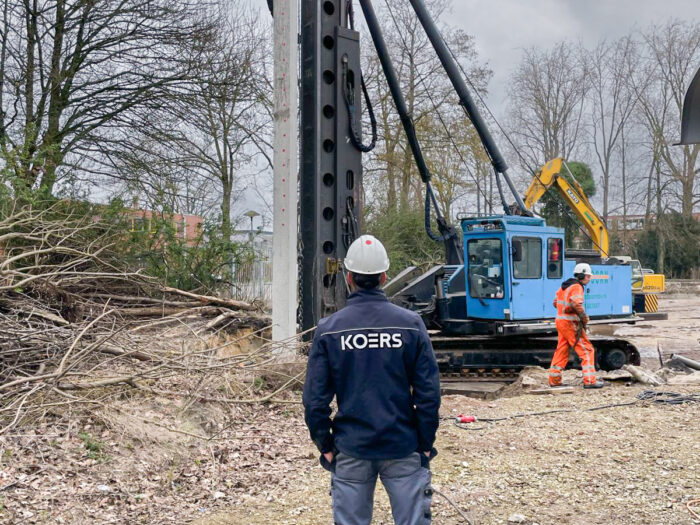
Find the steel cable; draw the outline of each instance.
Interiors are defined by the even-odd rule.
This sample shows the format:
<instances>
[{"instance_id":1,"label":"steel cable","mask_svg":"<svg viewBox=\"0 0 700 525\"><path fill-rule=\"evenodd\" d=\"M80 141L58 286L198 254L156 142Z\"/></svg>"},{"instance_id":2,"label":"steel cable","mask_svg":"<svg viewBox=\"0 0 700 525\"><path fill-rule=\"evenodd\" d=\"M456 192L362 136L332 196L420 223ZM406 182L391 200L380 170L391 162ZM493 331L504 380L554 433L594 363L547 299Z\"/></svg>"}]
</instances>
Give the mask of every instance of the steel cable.
<instances>
[{"instance_id":1,"label":"steel cable","mask_svg":"<svg viewBox=\"0 0 700 525\"><path fill-rule=\"evenodd\" d=\"M518 413L513 415L495 418L475 418L475 421L489 423L533 416L539 416L560 413L591 412L611 408L635 405L645 401L651 401L659 404L680 405L685 403L700 402L700 393L694 393L686 395L673 392L658 391L650 390L644 390L637 395L635 400L627 402L607 404L584 409L575 408L571 409L557 409L545 411L522 413ZM452 418L440 418L443 419L453 419L455 426L463 430L481 430L489 427L481 427L469 428L469 423L463 424L459 423Z\"/></svg>"}]
</instances>

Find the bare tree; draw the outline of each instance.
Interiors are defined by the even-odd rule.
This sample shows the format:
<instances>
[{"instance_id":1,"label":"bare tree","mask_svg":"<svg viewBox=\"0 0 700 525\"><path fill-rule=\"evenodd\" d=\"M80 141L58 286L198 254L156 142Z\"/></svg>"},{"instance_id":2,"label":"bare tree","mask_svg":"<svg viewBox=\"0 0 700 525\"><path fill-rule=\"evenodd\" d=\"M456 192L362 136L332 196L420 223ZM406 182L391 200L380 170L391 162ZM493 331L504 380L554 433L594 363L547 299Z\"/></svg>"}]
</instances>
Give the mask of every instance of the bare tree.
<instances>
[{"instance_id":1,"label":"bare tree","mask_svg":"<svg viewBox=\"0 0 700 525\"><path fill-rule=\"evenodd\" d=\"M450 136L445 136L446 131L437 117L428 115L421 120L419 134L428 139L424 141L427 165L434 176L432 183L440 209L447 219L454 219L455 204L460 201L464 204L477 202L477 207L483 195L485 199L483 168L484 163L488 164L488 159L476 131L461 114L457 113L456 117L442 117ZM466 198L476 194L476 199Z\"/></svg>"},{"instance_id":2,"label":"bare tree","mask_svg":"<svg viewBox=\"0 0 700 525\"><path fill-rule=\"evenodd\" d=\"M161 191L163 180L172 181L166 191L182 200L185 194L194 197L190 191L207 190L214 199L205 201L219 209L222 239L230 239L232 231L231 207L240 194L237 190L244 167L254 165L262 154L263 161L269 164L271 107L271 85L268 75L269 40L267 36L267 17L260 19L256 12L244 8L222 9L216 28L206 40L198 43L201 48L196 63L191 64L191 77L188 82L170 90L163 105L144 117L137 127L138 131L129 141L130 148L116 151L115 160L119 175L125 180L151 190Z\"/></svg>"},{"instance_id":3,"label":"bare tree","mask_svg":"<svg viewBox=\"0 0 700 525\"><path fill-rule=\"evenodd\" d=\"M464 139L474 131L465 114L458 110L458 101L428 38L408 2L391 1L379 9L381 17L387 20L385 36L409 111L419 131L419 138L427 160L435 172L435 184L441 205L443 213L447 214L453 200L471 183L467 173L471 150L465 147ZM376 149L365 169L367 184L374 199L382 202L391 210L416 209L416 203L422 203L423 187L377 58L371 49L363 67L376 107L379 141ZM478 61L473 39L463 31L453 29L443 23L441 30L455 56L476 88L483 93L491 72ZM437 20L448 13L451 5L450 0L430 0L426 5ZM460 156L455 157L455 147L464 148Z\"/></svg>"},{"instance_id":4,"label":"bare tree","mask_svg":"<svg viewBox=\"0 0 700 525\"><path fill-rule=\"evenodd\" d=\"M607 220L610 208L610 183L618 169L614 164L615 150L624 146L622 137L636 103L637 97L633 89L629 88L628 73L636 69L639 59L636 43L628 36L614 42L601 41L590 55L589 64L591 87L589 92L592 110L590 125L593 146L602 175L603 218ZM624 154L622 187L625 192L624 165ZM627 195L623 195L624 202Z\"/></svg>"},{"instance_id":5,"label":"bare tree","mask_svg":"<svg viewBox=\"0 0 700 525\"><path fill-rule=\"evenodd\" d=\"M128 126L127 115L151 104L158 104L158 94L165 88L185 79L193 59L182 56L183 42L198 40L209 25L201 17L202 3L194 0L106 0L97 2L80 0L5 0L3 4L0 61L0 91L2 110L0 117L0 146L5 164L12 173L15 189L38 188L50 195L66 164L85 162L99 155L106 129Z\"/></svg>"},{"instance_id":6,"label":"bare tree","mask_svg":"<svg viewBox=\"0 0 700 525\"><path fill-rule=\"evenodd\" d=\"M209 178L198 176L198 165L184 162L181 153L174 146L168 135L159 135L158 131L166 127L165 122L170 123L170 130L177 129L180 123L172 119L158 120L158 115L149 114L148 125L144 122L144 126L148 133L139 132L138 128L120 141L115 152L104 158L113 161L111 178L117 177L118 183L116 189L112 189L112 196L121 196L127 202L137 201L139 205L151 210L189 214L210 217L212 209L219 208L219 189L214 181Z\"/></svg>"},{"instance_id":7,"label":"bare tree","mask_svg":"<svg viewBox=\"0 0 700 525\"><path fill-rule=\"evenodd\" d=\"M642 118L651 147L659 161L656 172L657 214L661 211L663 194L668 193L668 197L680 204L681 213L687 218L692 217L693 210L700 200L697 181L697 162L700 145L676 147L674 143L680 135L680 118L684 94L690 80L700 63L700 24L673 21L665 25L652 27L642 35L647 48L644 66L634 85L639 101ZM669 183L667 191L664 181L667 177Z\"/></svg>"},{"instance_id":8,"label":"bare tree","mask_svg":"<svg viewBox=\"0 0 700 525\"><path fill-rule=\"evenodd\" d=\"M509 133L519 150L528 171L533 172L547 160L561 156L567 158L573 157L580 145L586 94L589 86L586 63L581 56L580 48L569 42L561 42L549 51L543 52L534 48L525 50L523 58L512 77L509 92L511 104L509 111Z\"/></svg>"}]
</instances>

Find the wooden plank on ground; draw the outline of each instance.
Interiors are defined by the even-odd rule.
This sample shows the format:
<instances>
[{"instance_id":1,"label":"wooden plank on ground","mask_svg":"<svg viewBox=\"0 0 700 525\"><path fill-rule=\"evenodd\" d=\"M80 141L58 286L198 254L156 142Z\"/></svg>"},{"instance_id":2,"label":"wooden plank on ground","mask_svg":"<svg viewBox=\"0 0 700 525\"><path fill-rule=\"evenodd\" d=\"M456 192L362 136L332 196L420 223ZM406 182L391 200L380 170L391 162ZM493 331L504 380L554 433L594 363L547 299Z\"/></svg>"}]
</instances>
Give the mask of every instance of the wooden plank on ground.
<instances>
[{"instance_id":1,"label":"wooden plank on ground","mask_svg":"<svg viewBox=\"0 0 700 525\"><path fill-rule=\"evenodd\" d=\"M453 381L441 383L441 391L442 395L462 395L482 399L495 399L500 391L509 383L505 382L463 381L461 382Z\"/></svg>"},{"instance_id":2,"label":"wooden plank on ground","mask_svg":"<svg viewBox=\"0 0 700 525\"><path fill-rule=\"evenodd\" d=\"M561 387L551 387L540 389L526 390L525 393L535 395L552 395L571 394L575 392L575 388L571 386L563 386Z\"/></svg>"}]
</instances>

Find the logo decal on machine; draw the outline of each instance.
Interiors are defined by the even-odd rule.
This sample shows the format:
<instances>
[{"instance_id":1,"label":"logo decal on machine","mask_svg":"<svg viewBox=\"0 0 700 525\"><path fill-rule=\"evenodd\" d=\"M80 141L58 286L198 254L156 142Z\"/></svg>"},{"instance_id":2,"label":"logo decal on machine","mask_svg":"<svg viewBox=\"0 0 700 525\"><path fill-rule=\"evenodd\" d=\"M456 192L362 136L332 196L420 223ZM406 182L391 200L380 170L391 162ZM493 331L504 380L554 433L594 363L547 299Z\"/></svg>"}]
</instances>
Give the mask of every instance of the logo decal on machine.
<instances>
[{"instance_id":1,"label":"logo decal on machine","mask_svg":"<svg viewBox=\"0 0 700 525\"><path fill-rule=\"evenodd\" d=\"M361 333L341 335L341 348L343 351L352 350L377 349L389 349L400 348L403 346L402 333L388 333L380 332L378 333Z\"/></svg>"}]
</instances>

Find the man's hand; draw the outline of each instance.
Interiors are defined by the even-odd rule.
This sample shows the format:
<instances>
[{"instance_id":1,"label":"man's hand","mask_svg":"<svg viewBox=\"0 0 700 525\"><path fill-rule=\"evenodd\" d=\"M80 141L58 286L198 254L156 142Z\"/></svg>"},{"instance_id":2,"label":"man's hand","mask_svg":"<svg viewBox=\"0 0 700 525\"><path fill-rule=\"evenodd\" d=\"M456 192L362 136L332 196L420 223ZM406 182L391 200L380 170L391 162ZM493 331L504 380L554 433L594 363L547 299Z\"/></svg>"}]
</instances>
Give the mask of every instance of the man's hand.
<instances>
[{"instance_id":1,"label":"man's hand","mask_svg":"<svg viewBox=\"0 0 700 525\"><path fill-rule=\"evenodd\" d=\"M431 453L431 451L424 451L425 456L429 458Z\"/></svg>"},{"instance_id":2,"label":"man's hand","mask_svg":"<svg viewBox=\"0 0 700 525\"><path fill-rule=\"evenodd\" d=\"M326 452L328 453L323 453L324 458L328 461L329 464L332 463L334 456L332 452Z\"/></svg>"}]
</instances>

